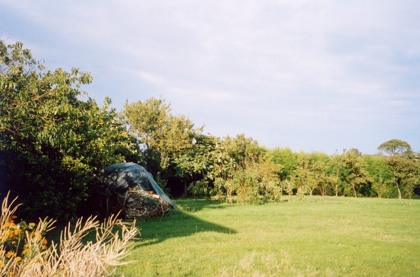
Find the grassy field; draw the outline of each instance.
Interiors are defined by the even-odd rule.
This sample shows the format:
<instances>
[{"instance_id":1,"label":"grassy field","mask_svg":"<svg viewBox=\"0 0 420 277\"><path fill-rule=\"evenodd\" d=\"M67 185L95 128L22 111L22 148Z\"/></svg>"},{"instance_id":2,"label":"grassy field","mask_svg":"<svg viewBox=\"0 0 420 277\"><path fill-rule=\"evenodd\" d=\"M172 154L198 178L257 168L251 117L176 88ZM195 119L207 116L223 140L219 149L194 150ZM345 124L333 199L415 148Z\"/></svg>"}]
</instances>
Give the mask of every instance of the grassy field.
<instances>
[{"instance_id":1,"label":"grassy field","mask_svg":"<svg viewBox=\"0 0 420 277\"><path fill-rule=\"evenodd\" d=\"M370 276L420 276L420 200L414 200L335 198L308 197L300 201L293 201L260 205L232 205L189 199L175 201L180 209L161 218L156 218L138 223L142 235L128 259L136 262L120 268L118 273L127 276L310 276L335 276L339 275Z\"/></svg>"}]
</instances>

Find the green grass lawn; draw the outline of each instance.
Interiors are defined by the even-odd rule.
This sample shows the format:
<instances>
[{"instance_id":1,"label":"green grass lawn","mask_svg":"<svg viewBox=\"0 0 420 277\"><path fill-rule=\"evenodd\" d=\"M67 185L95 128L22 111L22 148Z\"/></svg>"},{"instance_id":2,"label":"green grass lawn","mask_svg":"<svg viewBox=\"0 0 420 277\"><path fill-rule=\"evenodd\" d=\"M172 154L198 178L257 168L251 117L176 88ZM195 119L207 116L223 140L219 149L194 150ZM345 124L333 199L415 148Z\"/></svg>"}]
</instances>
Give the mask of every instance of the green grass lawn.
<instances>
[{"instance_id":1,"label":"green grass lawn","mask_svg":"<svg viewBox=\"0 0 420 277\"><path fill-rule=\"evenodd\" d=\"M184 199L176 201L179 209L161 218L155 218L137 223L142 232L127 260L135 261L127 266L120 267L118 273L127 276L294 276L335 276L339 275L376 276L420 276L420 200L414 200L335 198L336 197L308 197L301 201L294 201L256 205L231 205L201 200Z\"/></svg>"}]
</instances>

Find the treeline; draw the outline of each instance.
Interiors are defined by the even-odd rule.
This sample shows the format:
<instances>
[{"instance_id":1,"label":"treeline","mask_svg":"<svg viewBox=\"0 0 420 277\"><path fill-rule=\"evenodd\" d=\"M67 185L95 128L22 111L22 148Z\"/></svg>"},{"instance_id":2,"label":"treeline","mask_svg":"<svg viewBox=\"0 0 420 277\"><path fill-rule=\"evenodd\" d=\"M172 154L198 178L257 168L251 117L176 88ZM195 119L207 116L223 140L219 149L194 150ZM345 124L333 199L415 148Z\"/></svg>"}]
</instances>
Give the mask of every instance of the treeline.
<instances>
[{"instance_id":1,"label":"treeline","mask_svg":"<svg viewBox=\"0 0 420 277\"><path fill-rule=\"evenodd\" d=\"M0 40L0 193L4 194L10 190L21 199L25 216L34 218L51 216L63 221L91 211L96 203L94 197L101 193L105 195L109 192L102 187L101 172L104 166L120 162L135 162L142 165L153 174L158 183L172 196L195 196L218 197L231 203L235 201L252 203L270 200L280 200L284 194L309 194L378 197L415 197L419 195L419 160L407 143L395 140L384 143L381 147L388 155L362 156L356 149L330 156L320 153L294 153L289 149L268 149L259 145L256 141L243 135L221 138L204 133L202 128L198 128L185 116L171 114L170 105L163 100L152 98L145 101L127 102L121 114L111 108L109 98L101 108L94 99L83 97L87 94L80 90L82 85L89 84L92 80L91 74L73 68L70 73L59 68L53 71L45 69L20 42L8 45Z\"/></svg>"},{"instance_id":2,"label":"treeline","mask_svg":"<svg viewBox=\"0 0 420 277\"><path fill-rule=\"evenodd\" d=\"M201 128L195 129L189 119L182 116L174 116L170 114L170 107L162 100L152 98L144 102L139 101L126 104L121 118L129 128L130 134L138 138L142 147L141 164L153 172L161 186L175 196L205 196L209 198L216 196L229 202L254 203L281 199L283 195L308 195L399 198L414 198L420 196L420 161L407 142L395 139L390 140L378 146L379 155L362 155L356 148L331 155L317 153L293 152L287 148L268 149L259 145L257 141L242 134L235 137L220 138L203 133Z\"/></svg>"}]
</instances>

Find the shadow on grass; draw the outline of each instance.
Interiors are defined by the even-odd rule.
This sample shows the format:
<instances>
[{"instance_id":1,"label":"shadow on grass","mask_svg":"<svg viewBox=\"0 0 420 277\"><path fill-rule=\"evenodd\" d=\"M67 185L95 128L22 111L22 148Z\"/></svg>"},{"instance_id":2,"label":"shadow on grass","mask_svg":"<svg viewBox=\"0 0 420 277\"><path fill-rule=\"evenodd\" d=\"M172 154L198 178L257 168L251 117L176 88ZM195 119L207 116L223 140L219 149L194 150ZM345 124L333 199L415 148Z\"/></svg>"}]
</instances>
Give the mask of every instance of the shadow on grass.
<instances>
[{"instance_id":1,"label":"shadow on grass","mask_svg":"<svg viewBox=\"0 0 420 277\"><path fill-rule=\"evenodd\" d=\"M139 246L154 244L159 243L167 239L188 236L201 232L214 232L228 234L233 234L237 233L236 230L217 224L206 221L190 214L205 209L223 209L228 207L230 205L224 204L220 204L220 202L215 200L197 199L198 200L191 199L178 199L176 202L178 209L169 211L165 216L159 217L153 217L137 221L136 226L139 228L141 235L136 237L140 240ZM55 228L48 232L46 236L48 241L60 242L60 235L61 233L67 225L56 225ZM89 241L96 241L96 234L94 230L91 230L82 240L83 244ZM97 219L102 223L104 219ZM116 232L120 227L115 227Z\"/></svg>"},{"instance_id":2,"label":"shadow on grass","mask_svg":"<svg viewBox=\"0 0 420 277\"><path fill-rule=\"evenodd\" d=\"M198 199L186 198L180 198L175 200L176 205L182 210L190 212L200 211L204 209L224 209L228 207L229 207L229 205L225 203L221 203L217 200Z\"/></svg>"},{"instance_id":3,"label":"shadow on grass","mask_svg":"<svg viewBox=\"0 0 420 277\"><path fill-rule=\"evenodd\" d=\"M171 211L163 217L154 217L144 221L138 221L136 226L140 229L141 235L140 242L137 247L148 245L156 244L172 238L183 237L189 236L201 232L214 232L228 234L235 234L238 232L231 228L203 220L182 210L188 210L189 206L194 212L206 208L224 208L223 206L210 204L205 200L198 200L195 204L186 206L182 201L177 201L177 205L182 209ZM189 199L185 201L189 203L196 201Z\"/></svg>"}]
</instances>

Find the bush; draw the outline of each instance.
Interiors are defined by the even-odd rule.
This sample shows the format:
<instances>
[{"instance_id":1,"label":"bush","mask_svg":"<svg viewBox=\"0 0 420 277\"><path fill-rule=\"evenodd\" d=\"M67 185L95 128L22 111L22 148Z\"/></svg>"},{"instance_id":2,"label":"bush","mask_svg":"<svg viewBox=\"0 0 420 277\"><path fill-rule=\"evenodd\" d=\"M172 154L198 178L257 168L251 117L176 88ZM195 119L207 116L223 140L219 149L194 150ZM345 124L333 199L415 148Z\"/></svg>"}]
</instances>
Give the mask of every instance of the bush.
<instances>
[{"instance_id":1,"label":"bush","mask_svg":"<svg viewBox=\"0 0 420 277\"><path fill-rule=\"evenodd\" d=\"M50 216L64 222L80 214L91 193L100 182L98 176L104 166L133 159L136 148L134 140L118 120L116 110L109 108L110 101L108 98L102 108L92 98L85 101L80 100L84 93L80 91L80 87L91 82L92 78L88 72L81 72L75 67L69 73L59 68L54 71L46 71L43 65L33 59L30 51L24 48L21 42L7 46L0 39L0 188L5 192L11 190L13 194L20 196L25 207L25 218L34 218Z\"/></svg>"},{"instance_id":2,"label":"bush","mask_svg":"<svg viewBox=\"0 0 420 277\"><path fill-rule=\"evenodd\" d=\"M130 250L128 242L135 237L138 232L134 221L130 224L125 224L114 216L110 217L101 224L95 218L91 217L84 221L80 218L71 229L70 223L61 233L61 239L59 245L52 242L48 248L45 235L52 227L54 220L40 219L38 224L14 223L14 215L18 206L11 208L16 199L8 205L8 194L2 204L0 219L0 237L1 241L0 250L0 276L97 276L110 275L115 271L115 267L128 262L120 262ZM89 241L85 244L81 241L92 229L96 232L95 242ZM116 226L120 231L114 232Z\"/></svg>"}]
</instances>

